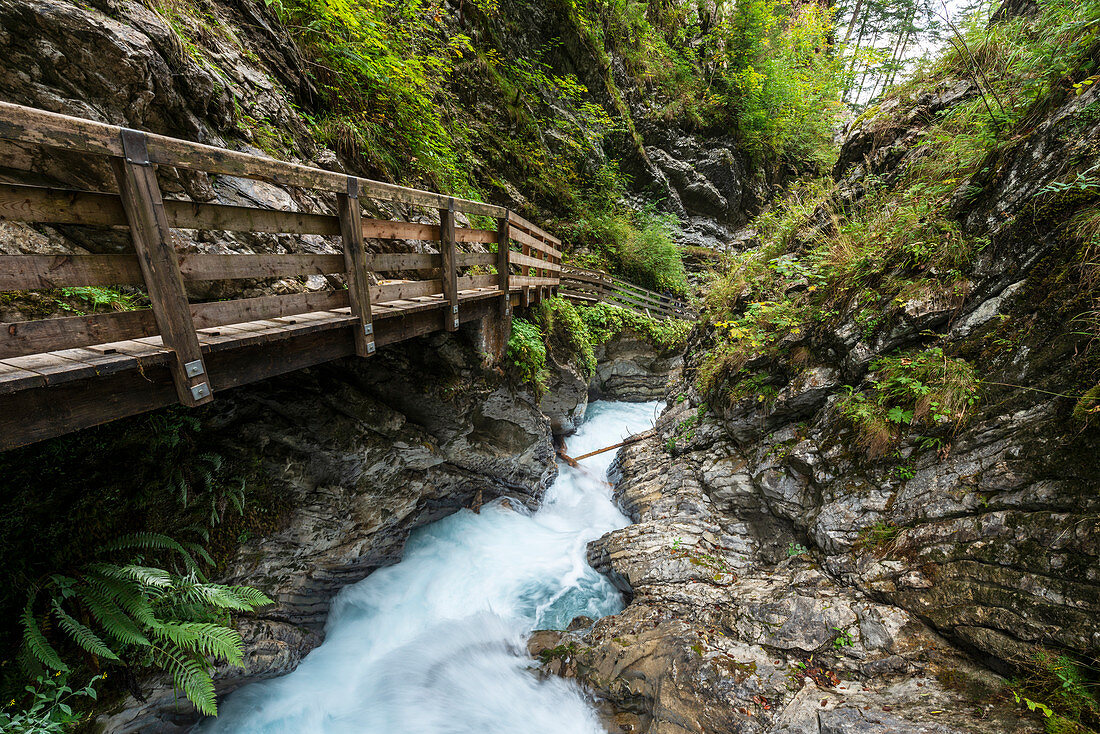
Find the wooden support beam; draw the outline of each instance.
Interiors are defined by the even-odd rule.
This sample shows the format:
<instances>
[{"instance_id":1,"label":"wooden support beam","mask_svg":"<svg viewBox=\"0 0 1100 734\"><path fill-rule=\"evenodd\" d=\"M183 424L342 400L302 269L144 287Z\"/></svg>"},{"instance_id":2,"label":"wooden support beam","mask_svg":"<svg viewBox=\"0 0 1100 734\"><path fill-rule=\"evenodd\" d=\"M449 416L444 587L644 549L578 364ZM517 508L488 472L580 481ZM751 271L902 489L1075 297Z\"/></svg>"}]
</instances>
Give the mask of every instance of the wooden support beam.
<instances>
[{"instance_id":1,"label":"wooden support beam","mask_svg":"<svg viewBox=\"0 0 1100 734\"><path fill-rule=\"evenodd\" d=\"M347 181L347 192L337 195L337 199L346 268L349 300L352 314L360 320L355 335L356 352L361 358L374 354L375 350L370 294L359 193L359 182L357 178L348 176Z\"/></svg>"},{"instance_id":2,"label":"wooden support beam","mask_svg":"<svg viewBox=\"0 0 1100 734\"><path fill-rule=\"evenodd\" d=\"M447 331L457 331L459 324L458 303L457 258L455 232L455 210L452 202L446 209L440 209L441 222L440 227L440 250L442 258L442 280L444 300L449 304L444 315L444 326Z\"/></svg>"},{"instance_id":3,"label":"wooden support beam","mask_svg":"<svg viewBox=\"0 0 1100 734\"><path fill-rule=\"evenodd\" d=\"M121 144L125 158L112 158L111 162L119 188L121 200L129 223L133 242L157 324L165 347L172 350L176 357L170 367L177 395L183 404L193 406L212 401L212 391L186 296L173 242L154 168L149 160L144 133L124 129L121 134Z\"/></svg>"},{"instance_id":4,"label":"wooden support beam","mask_svg":"<svg viewBox=\"0 0 1100 734\"><path fill-rule=\"evenodd\" d=\"M511 240L510 231L510 211L506 210L505 215L497 220L497 254L498 286L502 294L499 311L501 343L506 345L510 339L511 333L510 277L511 258L510 245Z\"/></svg>"}]
</instances>

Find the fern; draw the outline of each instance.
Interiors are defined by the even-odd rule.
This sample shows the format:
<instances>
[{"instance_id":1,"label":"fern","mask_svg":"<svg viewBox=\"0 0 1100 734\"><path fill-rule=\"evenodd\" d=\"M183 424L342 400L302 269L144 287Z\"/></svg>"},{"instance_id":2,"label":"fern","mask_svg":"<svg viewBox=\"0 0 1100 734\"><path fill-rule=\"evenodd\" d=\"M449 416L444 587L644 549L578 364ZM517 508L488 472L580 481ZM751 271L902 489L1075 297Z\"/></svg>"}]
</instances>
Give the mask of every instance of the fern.
<instances>
[{"instance_id":1,"label":"fern","mask_svg":"<svg viewBox=\"0 0 1100 734\"><path fill-rule=\"evenodd\" d=\"M154 650L154 658L158 665L171 674L175 685L196 707L200 713L211 716L217 716L216 696L213 681L207 669L205 661L186 651L178 649L171 645L167 645Z\"/></svg>"},{"instance_id":2,"label":"fern","mask_svg":"<svg viewBox=\"0 0 1100 734\"><path fill-rule=\"evenodd\" d=\"M56 650L50 645L34 617L32 599L25 608L21 619L24 629L24 645L33 658L49 668L59 671L68 671L69 669L62 661Z\"/></svg>"},{"instance_id":3,"label":"fern","mask_svg":"<svg viewBox=\"0 0 1100 734\"><path fill-rule=\"evenodd\" d=\"M58 601L54 600L52 604L53 612L57 618L60 626L82 648L92 655L114 661L119 661L118 656L88 627L75 619L65 612Z\"/></svg>"},{"instance_id":4,"label":"fern","mask_svg":"<svg viewBox=\"0 0 1100 734\"><path fill-rule=\"evenodd\" d=\"M70 669L49 637L57 633L70 642L69 648L107 662L120 662L125 654L146 649L153 661L170 673L177 687L205 714L217 713L211 671L214 660L240 666L243 660L243 642L238 631L212 620L228 620L228 611L250 611L273 602L256 588L208 583L199 571L195 558L213 563L202 545L179 542L157 533L140 533L119 538L101 547L98 553L116 556L128 552L142 559L125 565L102 561L90 563L74 574L51 574L31 590L22 618L25 639L20 657L29 673L44 666L61 672ZM149 565L145 555L183 559L184 574ZM41 597L44 611L40 622L34 611Z\"/></svg>"}]
</instances>

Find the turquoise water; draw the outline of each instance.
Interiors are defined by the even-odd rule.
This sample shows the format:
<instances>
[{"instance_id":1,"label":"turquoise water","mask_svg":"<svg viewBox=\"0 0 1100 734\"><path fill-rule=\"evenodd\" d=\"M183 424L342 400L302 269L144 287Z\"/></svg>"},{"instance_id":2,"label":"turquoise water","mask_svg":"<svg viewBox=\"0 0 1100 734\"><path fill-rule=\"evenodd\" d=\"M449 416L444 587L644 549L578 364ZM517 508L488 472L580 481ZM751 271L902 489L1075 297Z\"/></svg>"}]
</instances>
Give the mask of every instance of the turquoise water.
<instances>
[{"instance_id":1,"label":"turquoise water","mask_svg":"<svg viewBox=\"0 0 1100 734\"><path fill-rule=\"evenodd\" d=\"M281 678L249 685L230 695L222 704L220 716L198 727L205 734L498 734L522 732L581 734L605 732L580 687L556 677L541 681L531 671L524 640L532 629L564 628L578 614L598 618L621 610L621 594L586 564L586 543L629 522L610 501L610 488L601 480L615 454L610 452L583 461L584 472L559 463L560 474L535 513L497 501L485 506L479 515L466 509L412 533L401 562L378 571L338 594L327 622L325 642L305 658L295 671ZM600 402L590 405L584 424L567 442L572 456L613 444L653 424L659 405Z\"/></svg>"}]
</instances>

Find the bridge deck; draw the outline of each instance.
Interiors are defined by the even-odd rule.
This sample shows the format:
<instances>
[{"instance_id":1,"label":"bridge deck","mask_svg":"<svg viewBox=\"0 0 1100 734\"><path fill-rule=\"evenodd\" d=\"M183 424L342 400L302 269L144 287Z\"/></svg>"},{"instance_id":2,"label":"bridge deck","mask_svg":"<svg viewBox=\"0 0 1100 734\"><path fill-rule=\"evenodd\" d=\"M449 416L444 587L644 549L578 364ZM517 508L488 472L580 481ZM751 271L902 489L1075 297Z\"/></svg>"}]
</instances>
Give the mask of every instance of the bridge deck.
<instances>
[{"instance_id":1,"label":"bridge deck","mask_svg":"<svg viewBox=\"0 0 1100 734\"><path fill-rule=\"evenodd\" d=\"M378 347L436 331L454 331L476 319L495 332L494 344L507 343L513 306L526 306L557 293L563 284L561 241L513 212L502 207L0 102L0 154L16 166L63 152L100 159L88 170L110 171L100 191L23 183L0 183L0 220L80 228L82 245L98 246L97 230L126 228L133 250L119 253L116 245L100 245L110 253L0 254L0 291L18 293L79 287L123 287L142 294L149 308L0 324L0 451L175 403L196 407L211 401L219 391L353 354L368 359ZM229 179L254 179L301 192L293 211L163 198L159 180L177 178L182 170ZM307 252L212 254L181 245L177 230L310 235ZM656 315L682 318L686 310L667 298L590 271L571 271L566 290L580 299L608 300ZM238 280L295 283L294 293L191 303L190 284ZM438 217L438 224L363 218L361 197L406 207L410 215ZM327 289L305 291L306 277L322 276ZM416 241L433 243L433 250L408 251ZM456 213L466 214L468 225L457 226ZM40 182L43 176L32 172L27 181Z\"/></svg>"}]
</instances>

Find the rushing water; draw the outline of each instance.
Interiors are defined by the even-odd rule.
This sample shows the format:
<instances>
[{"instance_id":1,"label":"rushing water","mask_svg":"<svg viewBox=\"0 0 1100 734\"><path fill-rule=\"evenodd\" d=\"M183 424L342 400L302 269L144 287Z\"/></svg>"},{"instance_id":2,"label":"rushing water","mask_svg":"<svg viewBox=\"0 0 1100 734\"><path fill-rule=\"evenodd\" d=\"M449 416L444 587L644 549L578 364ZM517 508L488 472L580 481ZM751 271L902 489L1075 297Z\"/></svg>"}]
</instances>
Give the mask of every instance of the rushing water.
<instances>
[{"instance_id":1,"label":"rushing water","mask_svg":"<svg viewBox=\"0 0 1100 734\"><path fill-rule=\"evenodd\" d=\"M401 562L378 571L338 594L328 620L325 642L305 658L295 671L281 678L247 686L227 698L218 717L199 728L205 734L228 732L236 734L513 734L517 732L580 734L604 732L578 686L557 678L541 680L531 673L524 640L532 629L562 629L580 613L595 618L620 611L621 595L586 563L586 543L629 522L610 502L610 488L593 477L604 477L614 451L582 461L588 473L559 464L560 474L536 513L495 501L476 514L466 509L412 533ZM598 402L589 406L586 420L567 445L574 456L612 444L652 425L659 405Z\"/></svg>"}]
</instances>

